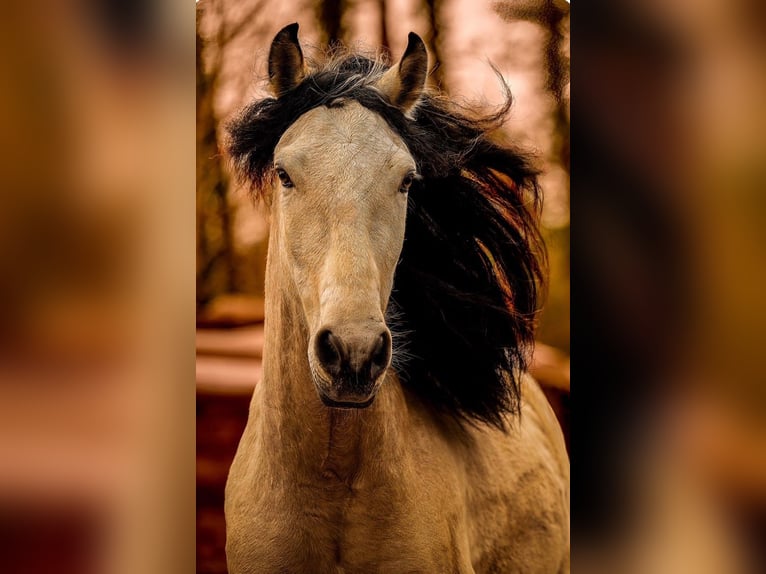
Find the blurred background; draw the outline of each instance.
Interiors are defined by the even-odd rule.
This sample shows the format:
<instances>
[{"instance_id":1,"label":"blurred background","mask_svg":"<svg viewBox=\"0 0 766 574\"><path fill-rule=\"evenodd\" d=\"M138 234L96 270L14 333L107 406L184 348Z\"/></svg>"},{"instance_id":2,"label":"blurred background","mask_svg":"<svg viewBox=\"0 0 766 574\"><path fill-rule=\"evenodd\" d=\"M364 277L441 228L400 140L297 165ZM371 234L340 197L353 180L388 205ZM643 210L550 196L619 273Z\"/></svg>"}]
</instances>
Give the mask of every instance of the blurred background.
<instances>
[{"instance_id":1,"label":"blurred background","mask_svg":"<svg viewBox=\"0 0 766 574\"><path fill-rule=\"evenodd\" d=\"M266 0L198 0L197 5L197 466L198 573L225 573L223 503L223 488L228 469L245 423L250 396L259 378L263 336L263 289L268 231L266 208L254 204L246 186L239 187L222 152L226 121L254 98L266 97L267 54L272 38L284 25L298 21L300 40L307 57L321 57L321 49L338 42L397 61L405 50L408 32L415 31L427 42L431 58L431 82L461 103L489 112L502 103L503 91L491 65L495 65L513 90L514 107L504 127L505 135L534 153L541 172L540 182L544 193L543 229L549 252L550 276L547 299L541 316L533 372L544 384L568 435L569 349L569 6L567 2L463 0L331 0L314 2Z\"/></svg>"},{"instance_id":2,"label":"blurred background","mask_svg":"<svg viewBox=\"0 0 766 574\"><path fill-rule=\"evenodd\" d=\"M190 2L167 3L84 0L13 0L4 3L0 20L0 366L0 572L11 574L161 573L194 571L194 284L194 74L192 46L195 14Z\"/></svg>"},{"instance_id":3,"label":"blurred background","mask_svg":"<svg viewBox=\"0 0 766 574\"><path fill-rule=\"evenodd\" d=\"M506 128L510 136L538 152L545 195L544 228L550 251L551 280L534 366L565 426L573 403L572 528L574 569L588 573L766 572L766 299L763 286L766 273L766 15L761 0L593 0L578 6L575 61L578 165L571 204L576 213L571 344L569 333L569 7L565 3L509 1L223 2L77 0L6 1L0 21L0 380L0 573L191 572L222 572L220 490L258 373L266 217L231 180L219 147L222 123L243 103L261 94L270 37L286 23L300 21L302 42L322 46L332 38L389 49L396 60L411 29L422 35L440 63L432 78L456 99L496 104L501 93L487 61L497 65L517 99ZM574 357L578 391L569 398L569 351ZM196 31L194 77L191 60L192 28ZM191 348L196 331L196 376Z\"/></svg>"},{"instance_id":4,"label":"blurred background","mask_svg":"<svg viewBox=\"0 0 766 574\"><path fill-rule=\"evenodd\" d=\"M766 300L764 286L766 267L766 4L758 0L595 0L578 6L577 54L573 72L577 87L574 139L579 153L572 202L577 220L573 249L572 308L576 419L571 441L573 566L586 572L695 573L766 572Z\"/></svg>"}]
</instances>

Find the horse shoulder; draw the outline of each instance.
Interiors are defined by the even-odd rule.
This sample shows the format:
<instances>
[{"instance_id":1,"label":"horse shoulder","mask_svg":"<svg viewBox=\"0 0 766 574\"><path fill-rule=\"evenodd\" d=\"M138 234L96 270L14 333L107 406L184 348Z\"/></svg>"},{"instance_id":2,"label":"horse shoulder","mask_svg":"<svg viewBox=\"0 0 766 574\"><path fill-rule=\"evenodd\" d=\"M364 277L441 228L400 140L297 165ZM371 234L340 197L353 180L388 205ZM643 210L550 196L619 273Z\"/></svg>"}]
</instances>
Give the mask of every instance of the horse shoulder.
<instances>
[{"instance_id":1,"label":"horse shoulder","mask_svg":"<svg viewBox=\"0 0 766 574\"><path fill-rule=\"evenodd\" d=\"M468 456L467 472L471 485L468 514L471 518L471 546L474 565L477 572L495 572L515 571L549 573L557 573L568 559L569 535L569 492L568 485L569 465L562 435L554 414L535 381L528 377L523 384L523 400L521 417L509 422L509 430L505 433L495 429L484 428L473 430L474 448Z\"/></svg>"}]
</instances>

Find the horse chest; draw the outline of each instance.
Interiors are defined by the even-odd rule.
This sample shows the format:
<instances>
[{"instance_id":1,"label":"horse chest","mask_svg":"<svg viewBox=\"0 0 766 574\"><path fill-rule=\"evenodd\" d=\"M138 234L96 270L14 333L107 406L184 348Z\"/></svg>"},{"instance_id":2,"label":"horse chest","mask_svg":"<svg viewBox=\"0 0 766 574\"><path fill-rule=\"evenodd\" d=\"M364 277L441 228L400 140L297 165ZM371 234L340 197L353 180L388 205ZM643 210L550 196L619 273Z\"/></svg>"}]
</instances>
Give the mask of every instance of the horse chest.
<instances>
[{"instance_id":1,"label":"horse chest","mask_svg":"<svg viewBox=\"0 0 766 574\"><path fill-rule=\"evenodd\" d=\"M327 496L327 489L303 499L313 501L297 513L294 524L301 525L310 546L324 550L323 561L334 565L339 572L356 572L387 571L391 572L434 571L435 565L431 557L437 554L435 550L438 545L438 526L426 524L417 507L406 502L406 494L384 486L361 489L351 489L343 485L344 493Z\"/></svg>"},{"instance_id":2,"label":"horse chest","mask_svg":"<svg viewBox=\"0 0 766 574\"><path fill-rule=\"evenodd\" d=\"M284 497L277 493L263 498L259 508L252 508L249 516L258 518L247 528L249 551L242 562L248 566L241 572L310 572L320 574L347 574L367 572L470 572L459 565L467 560L462 558L455 542L456 528L424 520L422 514L401 500L402 494L383 487L355 491L340 483L328 481L323 486L294 488Z\"/></svg>"}]
</instances>

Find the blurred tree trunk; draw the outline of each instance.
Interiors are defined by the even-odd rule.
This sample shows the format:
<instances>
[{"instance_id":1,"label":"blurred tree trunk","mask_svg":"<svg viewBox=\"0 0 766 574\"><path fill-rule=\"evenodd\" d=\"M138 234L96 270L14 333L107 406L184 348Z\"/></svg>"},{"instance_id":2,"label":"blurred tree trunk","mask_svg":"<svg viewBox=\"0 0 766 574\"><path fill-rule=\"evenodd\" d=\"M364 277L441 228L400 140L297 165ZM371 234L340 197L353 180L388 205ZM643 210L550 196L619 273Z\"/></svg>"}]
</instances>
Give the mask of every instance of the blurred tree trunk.
<instances>
[{"instance_id":1,"label":"blurred tree trunk","mask_svg":"<svg viewBox=\"0 0 766 574\"><path fill-rule=\"evenodd\" d=\"M345 0L324 0L318 5L319 19L324 37L324 43L333 44L343 41L345 31L343 28L342 19L343 11L345 8Z\"/></svg>"},{"instance_id":2,"label":"blurred tree trunk","mask_svg":"<svg viewBox=\"0 0 766 574\"><path fill-rule=\"evenodd\" d=\"M217 123L213 106L219 66L215 64L209 72L204 69L204 43L200 34L201 9L197 9L196 52L197 152L196 173L197 220L197 306L203 305L218 293L230 291L235 288L231 219L227 199L228 183L218 148L216 127Z\"/></svg>"},{"instance_id":3,"label":"blurred tree trunk","mask_svg":"<svg viewBox=\"0 0 766 574\"><path fill-rule=\"evenodd\" d=\"M544 3L521 0L517 1L506 0L495 3L494 11L507 22L526 20L540 25L545 31L547 35L544 46L544 54L546 66L546 88L556 102L554 117L556 128L555 155L566 171L570 174L569 135L569 118L565 93L565 89L569 81L569 67L568 46L565 42L569 36L570 4L564 0L548 0ZM565 44L567 48L565 55L564 51Z\"/></svg>"},{"instance_id":4,"label":"blurred tree trunk","mask_svg":"<svg viewBox=\"0 0 766 574\"><path fill-rule=\"evenodd\" d=\"M381 29L381 46L382 52L390 56L390 48L388 32L387 19L387 5L386 0L379 0L380 17Z\"/></svg>"},{"instance_id":5,"label":"blurred tree trunk","mask_svg":"<svg viewBox=\"0 0 766 574\"><path fill-rule=\"evenodd\" d=\"M440 43L440 13L442 4L441 0L425 0L430 26L430 38L427 39L428 46L432 59L432 71L430 77L431 82L438 87L446 91L447 87L444 82L445 78L444 61L441 56Z\"/></svg>"},{"instance_id":6,"label":"blurred tree trunk","mask_svg":"<svg viewBox=\"0 0 766 574\"><path fill-rule=\"evenodd\" d=\"M549 9L542 13L541 24L547 29L548 37L545 48L548 79L546 87L554 97L556 102L555 119L558 139L556 143L559 160L566 171L570 173L570 133L569 117L567 111L564 90L569 80L569 64L562 51L562 44L564 40L564 29L568 24L569 15L568 4L561 5L554 2Z\"/></svg>"}]
</instances>

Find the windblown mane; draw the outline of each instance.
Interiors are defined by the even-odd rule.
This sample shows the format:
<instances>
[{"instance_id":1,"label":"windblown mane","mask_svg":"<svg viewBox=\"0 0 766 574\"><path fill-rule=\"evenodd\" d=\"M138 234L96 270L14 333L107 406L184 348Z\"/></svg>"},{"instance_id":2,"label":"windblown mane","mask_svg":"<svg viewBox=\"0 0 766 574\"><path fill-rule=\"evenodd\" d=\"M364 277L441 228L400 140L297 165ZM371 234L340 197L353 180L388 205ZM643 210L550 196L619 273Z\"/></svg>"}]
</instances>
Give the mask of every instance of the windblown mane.
<instances>
[{"instance_id":1,"label":"windblown mane","mask_svg":"<svg viewBox=\"0 0 766 574\"><path fill-rule=\"evenodd\" d=\"M229 125L228 151L240 176L250 181L257 194L262 195L273 175L273 152L282 135L292 123L309 110L350 98L383 117L406 144L424 179L411 189L403 250L396 272L388 317L397 356L397 340L404 339L406 361L397 368L403 383L429 404L460 419L486 422L503 428L506 413L518 413L520 376L526 369L532 344L539 292L542 283L545 253L536 218L542 205L535 172L522 152L493 142L489 134L501 125L512 103L506 84L506 104L495 114L473 119L441 95L429 92L422 97L412 119L406 117L372 85L388 67L379 60L356 54L337 54L322 66L315 67L300 84L277 99L270 97L252 102Z\"/></svg>"}]
</instances>

